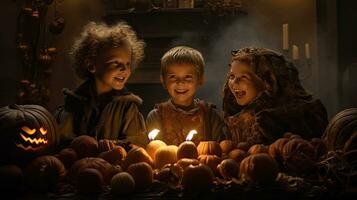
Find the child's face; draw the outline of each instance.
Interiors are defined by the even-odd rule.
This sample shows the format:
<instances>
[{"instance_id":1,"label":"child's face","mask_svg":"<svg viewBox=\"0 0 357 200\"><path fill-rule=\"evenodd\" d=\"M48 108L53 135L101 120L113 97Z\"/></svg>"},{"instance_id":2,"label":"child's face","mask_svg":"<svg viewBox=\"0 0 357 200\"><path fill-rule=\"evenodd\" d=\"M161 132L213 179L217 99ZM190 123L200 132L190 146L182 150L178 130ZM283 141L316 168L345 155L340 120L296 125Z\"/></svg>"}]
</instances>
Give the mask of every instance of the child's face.
<instances>
[{"instance_id":1,"label":"child's face","mask_svg":"<svg viewBox=\"0 0 357 200\"><path fill-rule=\"evenodd\" d=\"M161 81L171 97L172 101L177 105L182 106L191 106L193 102L194 96L196 91L202 83L203 81L201 77L199 77L194 65L190 64L174 64L166 67L166 73L163 78L161 75Z\"/></svg>"},{"instance_id":2,"label":"child's face","mask_svg":"<svg viewBox=\"0 0 357 200\"><path fill-rule=\"evenodd\" d=\"M254 100L263 90L263 84L261 80L256 75L252 70L250 66L244 63L238 62L239 61L234 61L231 65L230 72L228 78L228 85L238 104L242 106L244 106L248 104Z\"/></svg>"},{"instance_id":3,"label":"child's face","mask_svg":"<svg viewBox=\"0 0 357 200\"><path fill-rule=\"evenodd\" d=\"M116 48L110 48L106 50L99 54L92 69L89 70L95 75L97 91L98 94L111 91L112 89L119 90L123 89L124 86L130 76L131 72L131 52L127 48L121 47Z\"/></svg>"}]
</instances>

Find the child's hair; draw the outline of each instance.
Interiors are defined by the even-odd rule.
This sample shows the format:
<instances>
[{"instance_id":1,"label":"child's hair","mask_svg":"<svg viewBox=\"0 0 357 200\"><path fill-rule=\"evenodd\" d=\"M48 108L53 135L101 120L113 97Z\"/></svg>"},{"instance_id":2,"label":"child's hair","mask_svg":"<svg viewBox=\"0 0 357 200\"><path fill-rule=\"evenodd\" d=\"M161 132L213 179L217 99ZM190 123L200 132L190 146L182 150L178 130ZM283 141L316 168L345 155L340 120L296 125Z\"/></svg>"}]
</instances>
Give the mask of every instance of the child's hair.
<instances>
[{"instance_id":1,"label":"child's hair","mask_svg":"<svg viewBox=\"0 0 357 200\"><path fill-rule=\"evenodd\" d=\"M165 53L161 59L161 74L163 77L166 73L168 65L169 66L175 64L191 64L194 66L199 78L202 78L204 74L204 68L205 62L203 57L201 53L197 50L190 47L184 46L179 46L171 49Z\"/></svg>"},{"instance_id":2,"label":"child's hair","mask_svg":"<svg viewBox=\"0 0 357 200\"><path fill-rule=\"evenodd\" d=\"M74 61L74 68L76 73L80 78L85 79L91 77L92 75L88 70L88 64L93 63L95 58L99 53L107 48L118 47L124 46L131 50L131 69L134 70L139 64L142 60L144 56L144 51L145 43L137 38L135 31L130 26L123 22L110 26L103 23L89 22L84 28L79 38L75 42L70 53Z\"/></svg>"},{"instance_id":3,"label":"child's hair","mask_svg":"<svg viewBox=\"0 0 357 200\"><path fill-rule=\"evenodd\" d=\"M310 94L308 94L302 86L299 79L298 71L294 65L290 62L281 54L275 51L269 49L263 48L246 47L232 52L231 65L235 60L249 65L254 73L262 80L264 87L263 92L259 100L264 101L268 99L275 101L285 101L291 99L298 99L311 100L312 98ZM223 109L225 116L230 116L240 111L243 107L237 104L234 96L231 92L228 85L228 76L223 89L224 94L223 101Z\"/></svg>"}]
</instances>

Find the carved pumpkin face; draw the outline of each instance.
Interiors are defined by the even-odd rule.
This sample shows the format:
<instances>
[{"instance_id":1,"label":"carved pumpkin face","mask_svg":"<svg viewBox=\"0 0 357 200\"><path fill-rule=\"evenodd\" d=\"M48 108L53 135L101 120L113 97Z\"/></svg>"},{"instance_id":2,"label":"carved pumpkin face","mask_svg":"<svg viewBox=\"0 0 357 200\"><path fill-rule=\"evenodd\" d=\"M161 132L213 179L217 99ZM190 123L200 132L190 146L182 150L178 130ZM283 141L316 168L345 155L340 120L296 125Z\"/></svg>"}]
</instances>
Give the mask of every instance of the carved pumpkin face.
<instances>
[{"instance_id":1,"label":"carved pumpkin face","mask_svg":"<svg viewBox=\"0 0 357 200\"><path fill-rule=\"evenodd\" d=\"M26 151L36 151L41 149L47 147L48 143L47 135L48 131L46 128L42 127L38 129L34 128L32 129L27 126L21 126L19 135L22 140L20 141L16 141L15 144L17 147L22 149Z\"/></svg>"}]
</instances>

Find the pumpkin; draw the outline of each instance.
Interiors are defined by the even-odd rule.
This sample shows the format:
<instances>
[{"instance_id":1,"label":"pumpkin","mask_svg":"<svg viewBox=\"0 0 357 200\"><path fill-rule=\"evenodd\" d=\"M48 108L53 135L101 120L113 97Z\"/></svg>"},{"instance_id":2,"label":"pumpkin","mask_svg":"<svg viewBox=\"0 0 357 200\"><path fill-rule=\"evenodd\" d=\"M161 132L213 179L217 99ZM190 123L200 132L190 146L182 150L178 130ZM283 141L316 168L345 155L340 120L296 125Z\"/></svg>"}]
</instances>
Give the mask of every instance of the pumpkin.
<instances>
[{"instance_id":1,"label":"pumpkin","mask_svg":"<svg viewBox=\"0 0 357 200\"><path fill-rule=\"evenodd\" d=\"M153 166L153 161L146 151L141 147L134 147L129 151L127 156L125 160L124 161L122 166L125 171L131 164L142 162L145 162L149 164L151 166Z\"/></svg>"},{"instance_id":2,"label":"pumpkin","mask_svg":"<svg viewBox=\"0 0 357 200\"><path fill-rule=\"evenodd\" d=\"M235 148L235 146L232 140L223 140L219 143L222 150L222 153L227 155L227 154Z\"/></svg>"},{"instance_id":3,"label":"pumpkin","mask_svg":"<svg viewBox=\"0 0 357 200\"><path fill-rule=\"evenodd\" d=\"M343 151L346 152L354 150L357 150L357 129L347 141L345 145L344 146Z\"/></svg>"},{"instance_id":4,"label":"pumpkin","mask_svg":"<svg viewBox=\"0 0 357 200\"><path fill-rule=\"evenodd\" d=\"M218 175L219 173L217 169L217 167L221 162L221 158L215 155L200 155L198 158L199 161L203 164L207 165L212 171L215 175Z\"/></svg>"},{"instance_id":5,"label":"pumpkin","mask_svg":"<svg viewBox=\"0 0 357 200\"><path fill-rule=\"evenodd\" d=\"M122 171L120 167L118 166L113 166L102 158L88 157L79 160L75 162L72 166L70 170L70 175L73 181L77 181L77 178L80 171L87 168L92 168L97 170L102 174L103 178L105 184L110 184L110 181L113 176L118 173Z\"/></svg>"},{"instance_id":6,"label":"pumpkin","mask_svg":"<svg viewBox=\"0 0 357 200\"><path fill-rule=\"evenodd\" d=\"M183 158L179 160L178 160L176 164L182 168L184 170L190 165L199 165L200 163L197 159Z\"/></svg>"},{"instance_id":7,"label":"pumpkin","mask_svg":"<svg viewBox=\"0 0 357 200\"><path fill-rule=\"evenodd\" d=\"M79 159L86 157L93 157L97 156L99 151L98 147L98 143L97 140L92 137L86 135L82 135L73 139L73 140L70 145L70 149L71 148L75 150L77 154Z\"/></svg>"},{"instance_id":8,"label":"pumpkin","mask_svg":"<svg viewBox=\"0 0 357 200\"><path fill-rule=\"evenodd\" d=\"M247 181L252 182L263 184L269 183L274 181L276 179L278 172L278 167L276 161L271 157L267 154L263 153L259 153L257 154L253 154L243 159L240 165L240 172L241 178Z\"/></svg>"},{"instance_id":9,"label":"pumpkin","mask_svg":"<svg viewBox=\"0 0 357 200\"><path fill-rule=\"evenodd\" d=\"M163 146L166 146L166 143L160 140L152 140L154 141L150 141L148 145L147 143L146 150L148 154L149 154L152 159L155 159L155 154L157 150L158 149Z\"/></svg>"},{"instance_id":10,"label":"pumpkin","mask_svg":"<svg viewBox=\"0 0 357 200\"><path fill-rule=\"evenodd\" d=\"M99 158L102 158L108 162L113 165L116 165L121 164L122 161L126 158L127 154L127 153L123 147L119 146L118 146L114 148L114 149L103 152L98 155Z\"/></svg>"},{"instance_id":11,"label":"pumpkin","mask_svg":"<svg viewBox=\"0 0 357 200\"><path fill-rule=\"evenodd\" d=\"M41 192L45 192L56 188L58 183L66 174L65 167L59 159L53 156L42 156L38 157L30 162L24 171L24 176L26 185L34 191Z\"/></svg>"},{"instance_id":12,"label":"pumpkin","mask_svg":"<svg viewBox=\"0 0 357 200\"><path fill-rule=\"evenodd\" d=\"M284 145L283 151L282 155L284 159L285 167L291 172L300 174L301 173L306 173L313 172L316 166L315 165L315 150L313 146L307 141L302 139L292 139Z\"/></svg>"},{"instance_id":13,"label":"pumpkin","mask_svg":"<svg viewBox=\"0 0 357 200\"><path fill-rule=\"evenodd\" d=\"M240 142L237 144L237 148L243 150L243 151L248 152L249 148L250 150L251 145L249 143L245 142Z\"/></svg>"},{"instance_id":14,"label":"pumpkin","mask_svg":"<svg viewBox=\"0 0 357 200\"><path fill-rule=\"evenodd\" d=\"M329 122L322 137L326 144L329 151L339 150L344 148L344 146L354 133L357 129L357 108L351 108L342 111L336 114Z\"/></svg>"},{"instance_id":15,"label":"pumpkin","mask_svg":"<svg viewBox=\"0 0 357 200\"><path fill-rule=\"evenodd\" d=\"M268 153L268 147L262 144L256 144L252 146L251 146L248 151L248 154L252 155L250 154L264 153Z\"/></svg>"},{"instance_id":16,"label":"pumpkin","mask_svg":"<svg viewBox=\"0 0 357 200\"><path fill-rule=\"evenodd\" d=\"M237 178L239 174L239 166L237 162L235 160L231 159L226 159L222 161L217 167L218 170L220 175L225 179L227 180L231 180L233 178Z\"/></svg>"},{"instance_id":17,"label":"pumpkin","mask_svg":"<svg viewBox=\"0 0 357 200\"><path fill-rule=\"evenodd\" d=\"M289 140L288 138L279 138L273 143L269 146L268 151L269 155L276 160L279 165L281 166L283 163L283 159L282 154L284 146Z\"/></svg>"},{"instance_id":18,"label":"pumpkin","mask_svg":"<svg viewBox=\"0 0 357 200\"><path fill-rule=\"evenodd\" d=\"M63 163L67 170L68 169L72 166L72 165L74 162L78 160L78 156L75 150L71 148L65 148L60 151L57 157Z\"/></svg>"},{"instance_id":19,"label":"pumpkin","mask_svg":"<svg viewBox=\"0 0 357 200\"><path fill-rule=\"evenodd\" d=\"M16 165L3 165L5 166L0 166L0 186L1 184L0 191L2 193L8 193L19 192L20 190L23 186L23 173L21 169L21 168Z\"/></svg>"},{"instance_id":20,"label":"pumpkin","mask_svg":"<svg viewBox=\"0 0 357 200\"><path fill-rule=\"evenodd\" d=\"M319 138L312 138L310 142L314 148L315 150L315 157L318 158L319 158L325 155L326 153L327 155L327 147L323 140Z\"/></svg>"},{"instance_id":21,"label":"pumpkin","mask_svg":"<svg viewBox=\"0 0 357 200\"><path fill-rule=\"evenodd\" d=\"M167 164L157 171L154 175L155 179L160 180L158 181L169 183L173 185L177 185L179 184L181 180L183 175L183 171L184 171L182 167L176 164Z\"/></svg>"},{"instance_id":22,"label":"pumpkin","mask_svg":"<svg viewBox=\"0 0 357 200\"><path fill-rule=\"evenodd\" d=\"M101 193L103 189L103 185L104 181L103 180L103 176L97 169L91 168L85 168L78 173L76 182L76 186L78 190L78 192L82 194L89 195L97 194Z\"/></svg>"},{"instance_id":23,"label":"pumpkin","mask_svg":"<svg viewBox=\"0 0 357 200\"><path fill-rule=\"evenodd\" d=\"M239 163L247 156L246 152L240 149L236 149L232 150L230 153L229 151L228 157L229 159L233 159L234 160L238 163Z\"/></svg>"},{"instance_id":24,"label":"pumpkin","mask_svg":"<svg viewBox=\"0 0 357 200\"><path fill-rule=\"evenodd\" d=\"M182 180L182 185L185 193L192 194L201 194L206 192L210 192L210 191L213 186L213 182L214 176L211 170L208 166L200 164L201 165L194 166L192 165L188 166L184 172Z\"/></svg>"},{"instance_id":25,"label":"pumpkin","mask_svg":"<svg viewBox=\"0 0 357 200\"><path fill-rule=\"evenodd\" d=\"M101 139L100 141L99 139L98 146L98 151L100 152L104 152L109 151L117 147L117 145L115 145L113 141L106 139Z\"/></svg>"},{"instance_id":26,"label":"pumpkin","mask_svg":"<svg viewBox=\"0 0 357 200\"><path fill-rule=\"evenodd\" d=\"M177 157L178 159L185 158L191 158L196 159L198 156L198 152L195 144L191 141L186 141L182 143L181 143L178 148L177 151Z\"/></svg>"},{"instance_id":27,"label":"pumpkin","mask_svg":"<svg viewBox=\"0 0 357 200\"><path fill-rule=\"evenodd\" d=\"M0 133L1 131L0 145L1 163L15 163L21 165L25 165L27 162L36 157L50 152L59 143L59 136L57 133L57 125L53 117L44 107L37 105L11 105L0 108Z\"/></svg>"},{"instance_id":28,"label":"pumpkin","mask_svg":"<svg viewBox=\"0 0 357 200\"><path fill-rule=\"evenodd\" d=\"M155 157L155 167L159 169L163 167L164 165L169 164L174 164L177 160L177 153L178 147L174 145L167 145L169 146L164 146L159 148L156 152Z\"/></svg>"},{"instance_id":29,"label":"pumpkin","mask_svg":"<svg viewBox=\"0 0 357 200\"><path fill-rule=\"evenodd\" d=\"M214 141L201 141L197 147L198 155L215 155L221 158L222 152L221 148L218 142Z\"/></svg>"},{"instance_id":30,"label":"pumpkin","mask_svg":"<svg viewBox=\"0 0 357 200\"><path fill-rule=\"evenodd\" d=\"M150 187L153 181L153 170L151 166L148 163L144 162L138 162L140 163L135 163L129 166L127 170L127 171L133 178L135 182L136 186L136 190L141 191L142 191Z\"/></svg>"},{"instance_id":31,"label":"pumpkin","mask_svg":"<svg viewBox=\"0 0 357 200\"><path fill-rule=\"evenodd\" d=\"M111 193L114 195L120 196L121 195L126 195L132 193L135 189L135 181L134 179L129 173L125 172L121 172L113 176L110 186L111 186Z\"/></svg>"}]
</instances>

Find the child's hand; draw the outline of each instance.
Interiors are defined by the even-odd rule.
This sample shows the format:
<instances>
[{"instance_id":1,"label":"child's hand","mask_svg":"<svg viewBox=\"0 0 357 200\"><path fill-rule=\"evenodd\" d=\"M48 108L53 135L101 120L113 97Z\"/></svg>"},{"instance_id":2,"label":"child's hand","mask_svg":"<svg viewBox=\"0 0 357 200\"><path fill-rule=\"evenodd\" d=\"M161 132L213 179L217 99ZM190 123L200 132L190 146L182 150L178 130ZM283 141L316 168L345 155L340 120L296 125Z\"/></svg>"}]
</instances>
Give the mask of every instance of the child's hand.
<instances>
[{"instance_id":1,"label":"child's hand","mask_svg":"<svg viewBox=\"0 0 357 200\"><path fill-rule=\"evenodd\" d=\"M110 140L108 139L103 139L98 142L98 147L100 152L108 151L113 149L117 146Z\"/></svg>"}]
</instances>

